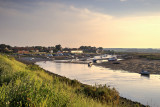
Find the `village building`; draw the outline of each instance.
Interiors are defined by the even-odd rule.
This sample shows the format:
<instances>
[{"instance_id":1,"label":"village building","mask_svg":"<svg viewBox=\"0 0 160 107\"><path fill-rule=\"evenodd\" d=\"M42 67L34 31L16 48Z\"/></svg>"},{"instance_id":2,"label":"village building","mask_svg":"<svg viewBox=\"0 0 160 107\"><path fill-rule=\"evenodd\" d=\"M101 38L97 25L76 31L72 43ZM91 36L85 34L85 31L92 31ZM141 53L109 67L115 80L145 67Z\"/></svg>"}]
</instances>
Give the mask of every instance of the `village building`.
<instances>
[{"instance_id":1,"label":"village building","mask_svg":"<svg viewBox=\"0 0 160 107\"><path fill-rule=\"evenodd\" d=\"M16 53L20 54L29 54L29 51L23 50L21 50Z\"/></svg>"},{"instance_id":2,"label":"village building","mask_svg":"<svg viewBox=\"0 0 160 107\"><path fill-rule=\"evenodd\" d=\"M78 54L82 54L83 52L84 51L76 48L68 49L70 48L65 48L64 50L63 48L63 53L69 53Z\"/></svg>"},{"instance_id":3,"label":"village building","mask_svg":"<svg viewBox=\"0 0 160 107\"><path fill-rule=\"evenodd\" d=\"M63 56L63 52L59 51L58 51L56 55L57 56Z\"/></svg>"},{"instance_id":4,"label":"village building","mask_svg":"<svg viewBox=\"0 0 160 107\"><path fill-rule=\"evenodd\" d=\"M53 50L50 50L49 53L53 53Z\"/></svg>"},{"instance_id":5,"label":"village building","mask_svg":"<svg viewBox=\"0 0 160 107\"><path fill-rule=\"evenodd\" d=\"M69 51L71 52L69 53L81 54L83 53L83 50L77 50L79 49L75 50L74 49Z\"/></svg>"}]
</instances>

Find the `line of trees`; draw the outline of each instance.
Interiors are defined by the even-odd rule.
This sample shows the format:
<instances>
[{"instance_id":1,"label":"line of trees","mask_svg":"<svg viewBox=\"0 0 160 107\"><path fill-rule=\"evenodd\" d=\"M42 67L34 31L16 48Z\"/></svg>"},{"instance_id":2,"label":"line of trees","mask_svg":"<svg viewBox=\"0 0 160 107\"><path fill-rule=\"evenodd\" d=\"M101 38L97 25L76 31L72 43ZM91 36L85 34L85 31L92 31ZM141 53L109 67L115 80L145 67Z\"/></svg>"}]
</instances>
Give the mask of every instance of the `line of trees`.
<instances>
[{"instance_id":1,"label":"line of trees","mask_svg":"<svg viewBox=\"0 0 160 107\"><path fill-rule=\"evenodd\" d=\"M12 47L10 45L0 44L0 52L5 53L11 53L12 51L11 52Z\"/></svg>"},{"instance_id":2,"label":"line of trees","mask_svg":"<svg viewBox=\"0 0 160 107\"><path fill-rule=\"evenodd\" d=\"M0 44L0 52L3 53L17 53L19 51L26 50L24 51L34 52L38 51L39 52L48 52L46 53L53 51L51 52L57 53L55 52L66 50L66 49L68 50L72 49L83 50L84 53L93 53L102 52L103 50L103 48L101 47L95 48L97 47L87 46L81 46L78 48L64 48L64 50L60 44L53 46L49 47L39 46L23 47L13 47L9 45L4 44Z\"/></svg>"},{"instance_id":3,"label":"line of trees","mask_svg":"<svg viewBox=\"0 0 160 107\"><path fill-rule=\"evenodd\" d=\"M97 51L102 52L103 50L103 48L101 47L98 48L89 46L80 46L79 50L80 49L84 51L82 52L91 53L97 53Z\"/></svg>"},{"instance_id":4,"label":"line of trees","mask_svg":"<svg viewBox=\"0 0 160 107\"><path fill-rule=\"evenodd\" d=\"M39 46L23 47L13 47L9 45L4 44L0 44L0 52L3 53L15 53L19 51L25 50L26 51L30 51L31 52L37 50L40 52L50 52L52 50L54 52L62 51L63 48L62 47L60 44L53 46L49 47Z\"/></svg>"}]
</instances>

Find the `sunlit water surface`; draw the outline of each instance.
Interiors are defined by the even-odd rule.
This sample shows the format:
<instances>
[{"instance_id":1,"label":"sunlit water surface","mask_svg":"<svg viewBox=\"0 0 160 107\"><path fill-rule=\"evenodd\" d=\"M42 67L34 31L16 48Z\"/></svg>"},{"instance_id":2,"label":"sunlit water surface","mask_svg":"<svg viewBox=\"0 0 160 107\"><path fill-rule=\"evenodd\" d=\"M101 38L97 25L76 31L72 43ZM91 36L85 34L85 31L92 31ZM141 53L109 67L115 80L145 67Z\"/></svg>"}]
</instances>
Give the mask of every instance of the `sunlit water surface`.
<instances>
[{"instance_id":1,"label":"sunlit water surface","mask_svg":"<svg viewBox=\"0 0 160 107\"><path fill-rule=\"evenodd\" d=\"M51 72L67 77L71 79L76 79L81 82L87 84L91 85L100 84L105 84L115 88L119 91L120 95L121 96L130 99L134 101L137 101L141 103L146 105L150 105L152 107L160 107L160 75L150 75L150 77L144 77L137 73L130 73L126 71L124 71L116 70L116 71L108 69L109 68L104 68L96 66L88 67L88 65L87 64L83 64L63 63L56 63L52 61L48 61L46 62L39 62L35 63L37 64L41 67Z\"/></svg>"}]
</instances>

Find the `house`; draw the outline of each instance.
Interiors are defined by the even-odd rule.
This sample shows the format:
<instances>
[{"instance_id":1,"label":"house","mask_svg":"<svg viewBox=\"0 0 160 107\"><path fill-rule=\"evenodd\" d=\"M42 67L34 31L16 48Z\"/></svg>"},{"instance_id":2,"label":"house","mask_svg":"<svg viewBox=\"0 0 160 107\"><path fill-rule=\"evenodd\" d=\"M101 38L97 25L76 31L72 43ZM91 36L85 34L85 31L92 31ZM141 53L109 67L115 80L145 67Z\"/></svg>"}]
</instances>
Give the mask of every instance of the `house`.
<instances>
[{"instance_id":1,"label":"house","mask_svg":"<svg viewBox=\"0 0 160 107\"><path fill-rule=\"evenodd\" d=\"M53 50L49 50L49 53L53 53Z\"/></svg>"},{"instance_id":2,"label":"house","mask_svg":"<svg viewBox=\"0 0 160 107\"><path fill-rule=\"evenodd\" d=\"M46 55L49 57L53 57L53 55L51 54Z\"/></svg>"},{"instance_id":3,"label":"house","mask_svg":"<svg viewBox=\"0 0 160 107\"><path fill-rule=\"evenodd\" d=\"M16 53L21 54L29 54L29 51L21 50L20 50Z\"/></svg>"},{"instance_id":4,"label":"house","mask_svg":"<svg viewBox=\"0 0 160 107\"><path fill-rule=\"evenodd\" d=\"M70 51L70 49L68 48L64 48L63 51L63 53L69 53Z\"/></svg>"},{"instance_id":5,"label":"house","mask_svg":"<svg viewBox=\"0 0 160 107\"><path fill-rule=\"evenodd\" d=\"M83 52L83 50L74 49L69 51L71 52L69 53L75 53L82 54Z\"/></svg>"},{"instance_id":6,"label":"house","mask_svg":"<svg viewBox=\"0 0 160 107\"><path fill-rule=\"evenodd\" d=\"M38 53L39 53L39 50L36 49L35 52Z\"/></svg>"},{"instance_id":7,"label":"house","mask_svg":"<svg viewBox=\"0 0 160 107\"><path fill-rule=\"evenodd\" d=\"M56 55L57 56L63 56L63 52L59 51L58 51Z\"/></svg>"},{"instance_id":8,"label":"house","mask_svg":"<svg viewBox=\"0 0 160 107\"><path fill-rule=\"evenodd\" d=\"M78 54L76 53L80 54L83 53L83 50L82 50L75 48L65 48L64 50L63 48L63 53L69 53Z\"/></svg>"}]
</instances>

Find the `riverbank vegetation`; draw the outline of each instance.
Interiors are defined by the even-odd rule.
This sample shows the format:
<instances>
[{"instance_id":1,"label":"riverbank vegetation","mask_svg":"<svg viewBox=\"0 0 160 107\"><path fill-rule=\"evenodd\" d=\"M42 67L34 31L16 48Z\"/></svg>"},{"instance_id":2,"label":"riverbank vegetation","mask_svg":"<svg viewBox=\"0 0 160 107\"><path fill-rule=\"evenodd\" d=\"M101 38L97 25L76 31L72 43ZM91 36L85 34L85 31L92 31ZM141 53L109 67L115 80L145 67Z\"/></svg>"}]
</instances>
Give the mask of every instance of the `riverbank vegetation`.
<instances>
[{"instance_id":1,"label":"riverbank vegetation","mask_svg":"<svg viewBox=\"0 0 160 107\"><path fill-rule=\"evenodd\" d=\"M82 84L76 80L71 80L67 78L59 76L55 74L52 74L44 70L38 66L36 65L26 65L22 63L17 61L12 57L5 55L0 55L0 107L11 106L28 106L47 107L45 106L52 107L64 107L69 106L84 107L104 107L102 106L111 107L115 106L126 107L136 107L143 106L143 105L133 102L129 100L123 99L119 97L119 93L113 88L113 89L106 86L100 86L102 85L95 86L91 86Z\"/></svg>"},{"instance_id":2,"label":"riverbank vegetation","mask_svg":"<svg viewBox=\"0 0 160 107\"><path fill-rule=\"evenodd\" d=\"M151 54L145 53L141 54L139 54L137 55L141 58L145 58L149 60L160 60L160 54L156 53L152 54L154 53Z\"/></svg>"}]
</instances>

